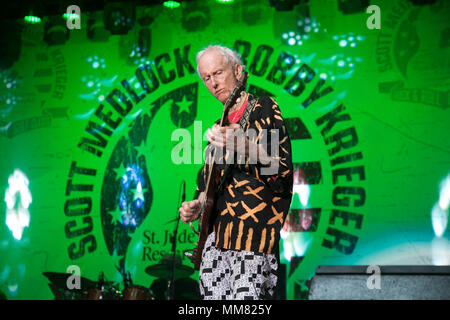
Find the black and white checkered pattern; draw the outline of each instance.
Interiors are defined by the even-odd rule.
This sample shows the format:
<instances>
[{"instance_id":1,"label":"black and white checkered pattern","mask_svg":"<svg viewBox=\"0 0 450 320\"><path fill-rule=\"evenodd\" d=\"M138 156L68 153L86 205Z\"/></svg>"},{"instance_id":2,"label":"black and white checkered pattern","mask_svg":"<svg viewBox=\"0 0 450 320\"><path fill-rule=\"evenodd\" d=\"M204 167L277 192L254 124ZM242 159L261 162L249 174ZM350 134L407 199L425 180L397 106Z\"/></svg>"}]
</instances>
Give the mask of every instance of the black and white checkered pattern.
<instances>
[{"instance_id":1,"label":"black and white checkered pattern","mask_svg":"<svg viewBox=\"0 0 450 320\"><path fill-rule=\"evenodd\" d=\"M202 262L200 268L200 291L203 299L208 300L254 300L269 299L273 298L275 287L277 283L277 275L278 263L275 254L256 253L245 251L224 250L215 248L214 243L214 232L208 236L202 255Z\"/></svg>"}]
</instances>

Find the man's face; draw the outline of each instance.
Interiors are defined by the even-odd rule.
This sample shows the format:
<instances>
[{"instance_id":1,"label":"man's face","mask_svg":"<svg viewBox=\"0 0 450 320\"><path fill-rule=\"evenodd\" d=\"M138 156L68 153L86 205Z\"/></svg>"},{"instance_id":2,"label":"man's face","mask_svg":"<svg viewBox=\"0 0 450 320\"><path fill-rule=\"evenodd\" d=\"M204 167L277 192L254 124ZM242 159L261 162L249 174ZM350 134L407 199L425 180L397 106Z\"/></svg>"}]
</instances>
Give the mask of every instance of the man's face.
<instances>
[{"instance_id":1,"label":"man's face","mask_svg":"<svg viewBox=\"0 0 450 320\"><path fill-rule=\"evenodd\" d=\"M224 57L216 50L210 50L203 55L199 61L198 66L200 77L202 78L204 83L213 96L224 104L225 104L228 98L233 90L236 83L236 79L242 77L242 66L237 66L235 71L233 71L230 65L226 61Z\"/></svg>"}]
</instances>

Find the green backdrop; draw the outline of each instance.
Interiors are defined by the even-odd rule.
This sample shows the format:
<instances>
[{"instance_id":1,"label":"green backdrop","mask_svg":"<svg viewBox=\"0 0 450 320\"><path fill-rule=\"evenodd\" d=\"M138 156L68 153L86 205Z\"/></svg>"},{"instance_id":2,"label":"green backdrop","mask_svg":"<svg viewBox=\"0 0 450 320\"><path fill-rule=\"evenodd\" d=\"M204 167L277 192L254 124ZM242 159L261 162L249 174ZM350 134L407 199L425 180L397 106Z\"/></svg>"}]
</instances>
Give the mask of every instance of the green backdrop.
<instances>
[{"instance_id":1,"label":"green backdrop","mask_svg":"<svg viewBox=\"0 0 450 320\"><path fill-rule=\"evenodd\" d=\"M186 198L193 199L204 146L203 134L221 114L221 105L209 93L196 74L195 53L212 42L237 49L242 55L249 74L248 84L252 92L273 96L279 104L291 136L296 173L295 194L280 243L282 264L286 267L287 299L305 299L307 291L305 281L311 278L319 265L425 265L450 263L447 225L450 177L449 101L450 45L449 2L441 0L432 5L414 6L408 1L377 1L381 16L380 29L369 29L367 21L371 15L365 12L343 14L335 1L308 1L309 17L304 6L295 6L293 11L279 12L269 6L267 1L236 1L224 5L213 1L188 2L176 9L154 6L136 8L136 22L126 35L112 35L104 26L101 12L85 13L81 6L81 29L66 30L70 38L62 45L49 45L44 40L45 24L25 24L16 39L20 46L20 57L9 68L1 70L0 107L0 141L1 151L0 189L5 196L0 212L0 289L10 299L53 299L44 272L65 272L70 265L80 266L81 276L96 280L102 270L107 280L122 282L121 270L130 272L134 282L148 287L154 279L144 271L149 266L157 263L172 249L167 237L174 231L182 181L186 181ZM180 252L193 247L196 238L187 226L179 223L177 248ZM146 15L155 19L148 25L137 21ZM174 158L183 158L185 162L176 165ZM178 151L183 142L191 147ZM183 265L193 265L184 257Z\"/></svg>"}]
</instances>

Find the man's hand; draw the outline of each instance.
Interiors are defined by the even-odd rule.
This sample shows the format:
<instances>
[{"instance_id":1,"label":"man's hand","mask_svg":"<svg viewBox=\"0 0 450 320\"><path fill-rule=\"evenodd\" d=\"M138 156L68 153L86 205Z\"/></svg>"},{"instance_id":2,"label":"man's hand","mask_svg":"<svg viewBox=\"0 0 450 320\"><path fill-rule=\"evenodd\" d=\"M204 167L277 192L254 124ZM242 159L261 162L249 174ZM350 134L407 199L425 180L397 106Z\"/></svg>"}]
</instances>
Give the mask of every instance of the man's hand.
<instances>
[{"instance_id":1,"label":"man's hand","mask_svg":"<svg viewBox=\"0 0 450 320\"><path fill-rule=\"evenodd\" d=\"M198 199L186 202L183 202L179 210L180 214L180 218L182 222L187 223L194 221L199 218L200 211L202 207L204 195L204 192L202 192L199 197Z\"/></svg>"},{"instance_id":2,"label":"man's hand","mask_svg":"<svg viewBox=\"0 0 450 320\"><path fill-rule=\"evenodd\" d=\"M244 147L247 140L247 138L244 133L239 124L231 124L227 126L222 127L216 124L213 125L213 127L207 130L206 135L207 140L213 145L220 148L225 148L233 151L237 151L239 146Z\"/></svg>"},{"instance_id":3,"label":"man's hand","mask_svg":"<svg viewBox=\"0 0 450 320\"><path fill-rule=\"evenodd\" d=\"M238 153L238 155L244 155L249 158L250 164L255 164L258 162L265 166L272 164L273 159L267 154L263 144L253 142L249 140L247 136L241 128L239 124L231 124L225 127L221 127L215 123L212 128L207 130L206 136L209 142L213 145L220 148L224 148Z\"/></svg>"}]
</instances>

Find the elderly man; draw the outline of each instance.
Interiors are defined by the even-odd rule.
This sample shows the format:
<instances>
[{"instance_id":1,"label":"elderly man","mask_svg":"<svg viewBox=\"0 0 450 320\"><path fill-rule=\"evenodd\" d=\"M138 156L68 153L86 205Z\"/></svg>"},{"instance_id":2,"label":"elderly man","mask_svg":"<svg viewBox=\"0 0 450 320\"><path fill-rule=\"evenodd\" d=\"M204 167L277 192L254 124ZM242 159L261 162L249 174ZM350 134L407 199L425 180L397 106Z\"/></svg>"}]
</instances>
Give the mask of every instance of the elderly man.
<instances>
[{"instance_id":1,"label":"elderly man","mask_svg":"<svg viewBox=\"0 0 450 320\"><path fill-rule=\"evenodd\" d=\"M257 98L243 91L228 113L227 125L221 128L217 123L208 130L206 135L209 142L206 152L210 152L214 147L216 151L225 149L225 157L230 156L237 160L235 138L238 131L245 133L244 161L237 161L227 165L222 162L217 165L221 182L216 191L213 213L210 219L211 225L210 232L204 247L200 269L200 289L203 299L273 299L277 280L279 242L281 229L289 209L292 196L293 174L290 142L279 107L275 101L268 97ZM197 54L197 72L212 95L224 105L244 70L239 54L226 47L218 46L209 46ZM180 219L185 223L189 223L199 218L205 195L205 187L209 166L205 165L198 187L200 194L198 199L182 203L180 210ZM243 128L239 122L248 107L250 114ZM276 138L271 134L267 143L261 143L263 135L267 138L273 131ZM275 150L275 156L270 150Z\"/></svg>"}]
</instances>

